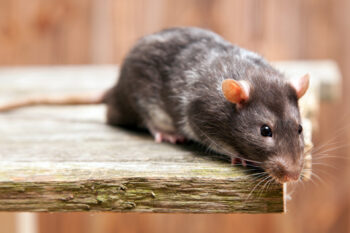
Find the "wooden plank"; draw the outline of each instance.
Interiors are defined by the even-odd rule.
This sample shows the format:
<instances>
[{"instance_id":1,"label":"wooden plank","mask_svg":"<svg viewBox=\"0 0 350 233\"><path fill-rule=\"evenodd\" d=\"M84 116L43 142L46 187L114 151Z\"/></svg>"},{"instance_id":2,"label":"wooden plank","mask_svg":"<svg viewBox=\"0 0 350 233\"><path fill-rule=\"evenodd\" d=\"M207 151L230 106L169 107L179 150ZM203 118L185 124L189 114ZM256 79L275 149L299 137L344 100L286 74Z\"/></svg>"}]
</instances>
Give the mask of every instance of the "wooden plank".
<instances>
[{"instance_id":1,"label":"wooden plank","mask_svg":"<svg viewBox=\"0 0 350 233\"><path fill-rule=\"evenodd\" d=\"M210 157L192 145L188 146L176 146L165 144L156 144L148 134L131 132L120 129L111 128L103 124L104 106L94 107L58 107L27 109L0 116L0 130L2 134L0 158L0 210L13 211L74 211L97 210L170 212L283 212L282 190L280 185L274 183L268 192L260 193L260 189L253 190L256 183L245 169L234 168L224 161Z\"/></svg>"},{"instance_id":2,"label":"wooden plank","mask_svg":"<svg viewBox=\"0 0 350 233\"><path fill-rule=\"evenodd\" d=\"M225 157L207 153L195 144L183 145L155 144L148 133L130 131L120 128L110 127L104 124L105 106L75 106L55 107L51 106L26 108L0 115L0 198L0 211L93 211L178 212L211 213L224 212L237 212L256 213L281 212L285 211L282 185L273 182L267 190L264 182L254 179L249 170L238 166L233 167ZM53 93L68 93L103 90L113 85L118 69L114 66L74 66L68 67L4 68L0 70L0 100L4 101L34 93L38 94ZM305 127L306 136L311 137L311 123ZM307 149L312 141L307 138Z\"/></svg>"}]
</instances>

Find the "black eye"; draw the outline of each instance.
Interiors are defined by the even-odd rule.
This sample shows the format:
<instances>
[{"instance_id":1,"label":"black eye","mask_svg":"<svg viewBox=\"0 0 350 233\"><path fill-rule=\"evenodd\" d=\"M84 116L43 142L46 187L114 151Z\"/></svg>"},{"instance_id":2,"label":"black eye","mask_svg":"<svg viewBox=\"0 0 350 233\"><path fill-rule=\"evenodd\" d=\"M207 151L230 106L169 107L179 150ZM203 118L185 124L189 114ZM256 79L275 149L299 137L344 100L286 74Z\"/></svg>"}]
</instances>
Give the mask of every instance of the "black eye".
<instances>
[{"instance_id":1,"label":"black eye","mask_svg":"<svg viewBox=\"0 0 350 233\"><path fill-rule=\"evenodd\" d=\"M265 137L272 137L272 131L270 127L266 125L263 125L260 129L261 135Z\"/></svg>"},{"instance_id":2,"label":"black eye","mask_svg":"<svg viewBox=\"0 0 350 233\"><path fill-rule=\"evenodd\" d=\"M298 133L301 134L303 130L303 128L300 124L298 128Z\"/></svg>"}]
</instances>

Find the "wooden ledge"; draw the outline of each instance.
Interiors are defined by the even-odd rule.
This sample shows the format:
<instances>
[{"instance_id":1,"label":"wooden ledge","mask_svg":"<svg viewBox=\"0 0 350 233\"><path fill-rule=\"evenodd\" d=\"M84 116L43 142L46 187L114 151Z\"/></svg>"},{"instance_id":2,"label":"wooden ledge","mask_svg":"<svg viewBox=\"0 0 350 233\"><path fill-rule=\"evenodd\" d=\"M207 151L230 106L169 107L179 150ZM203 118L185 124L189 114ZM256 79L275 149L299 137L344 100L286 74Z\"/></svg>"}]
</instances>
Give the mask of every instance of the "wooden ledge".
<instances>
[{"instance_id":1,"label":"wooden ledge","mask_svg":"<svg viewBox=\"0 0 350 233\"><path fill-rule=\"evenodd\" d=\"M7 211L85 211L89 210L112 211L177 212L283 212L282 186L278 184L271 184L267 192L253 187L257 184L247 170L240 167L232 167L229 162L220 157L214 158L205 153L195 145L183 145L157 144L147 133L130 131L105 125L103 118L105 110L104 106L74 106L70 107L39 107L24 109L0 115L0 130L3 136L0 142L0 210Z\"/></svg>"},{"instance_id":2,"label":"wooden ledge","mask_svg":"<svg viewBox=\"0 0 350 233\"><path fill-rule=\"evenodd\" d=\"M254 178L248 169L237 166L233 167L223 156L209 155L197 145L193 144L182 145L158 144L145 132L137 132L108 126L104 123L105 107L101 105L95 106L33 107L0 114L0 211L120 211L155 212L230 213L234 212L259 213L284 212L285 208L283 186L275 183L266 184ZM34 94L58 93L56 94L103 90L112 86L116 78L117 70L115 66L73 66L63 67L0 68L0 102ZM311 146L311 123L305 130L307 137L308 146Z\"/></svg>"}]
</instances>

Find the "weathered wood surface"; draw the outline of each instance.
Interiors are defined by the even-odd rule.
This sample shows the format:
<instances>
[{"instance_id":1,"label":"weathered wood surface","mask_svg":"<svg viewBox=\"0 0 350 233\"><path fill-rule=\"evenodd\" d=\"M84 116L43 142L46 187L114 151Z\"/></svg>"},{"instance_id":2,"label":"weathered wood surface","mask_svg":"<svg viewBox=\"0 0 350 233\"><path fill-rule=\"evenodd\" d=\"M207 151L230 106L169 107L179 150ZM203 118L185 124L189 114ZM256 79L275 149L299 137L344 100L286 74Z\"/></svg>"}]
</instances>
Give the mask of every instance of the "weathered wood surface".
<instances>
[{"instance_id":1,"label":"weathered wood surface","mask_svg":"<svg viewBox=\"0 0 350 233\"><path fill-rule=\"evenodd\" d=\"M130 131L120 128L110 127L104 124L105 106L71 106L51 107L33 107L0 114L0 211L86 211L90 210L107 211L176 212L198 212L202 213L225 212L243 212L252 213L283 212L285 209L282 185L271 183L268 187L256 180L249 170L238 166L234 167L223 157L215 155L209 155L201 148L193 144L185 145L156 144L147 133ZM15 98L36 94L55 93L55 94L97 91L110 87L116 79L117 70L115 66L85 66L81 67L60 67L4 68L0 69L0 102ZM311 147L311 123L306 128L306 140Z\"/></svg>"}]
</instances>

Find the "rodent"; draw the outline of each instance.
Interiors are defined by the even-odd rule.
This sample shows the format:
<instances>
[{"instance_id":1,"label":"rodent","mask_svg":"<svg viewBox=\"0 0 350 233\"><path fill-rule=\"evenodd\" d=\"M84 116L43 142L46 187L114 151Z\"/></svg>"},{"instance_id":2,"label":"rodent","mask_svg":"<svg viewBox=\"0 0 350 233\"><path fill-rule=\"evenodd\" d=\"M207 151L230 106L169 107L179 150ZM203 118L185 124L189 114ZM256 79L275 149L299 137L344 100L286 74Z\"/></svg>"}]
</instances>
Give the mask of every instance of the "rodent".
<instances>
[{"instance_id":1,"label":"rodent","mask_svg":"<svg viewBox=\"0 0 350 233\"><path fill-rule=\"evenodd\" d=\"M86 97L78 103L105 103L107 107L107 123L111 125L144 127L150 131L157 142L168 141L173 143L191 140L201 143L215 151L231 157L234 164L239 161L244 165L248 162L263 169L279 183L297 181L300 177L304 161L304 141L298 104L298 100L305 94L309 84L309 75L289 80L259 55L232 44L213 32L197 28L184 27L166 29L139 39L123 61L117 84L102 95L98 95L92 98ZM41 104L40 99L29 103L19 102L11 106L14 108L26 105ZM11 109L10 104L2 107L2 110ZM55 101L59 104L69 103L69 101Z\"/></svg>"}]
</instances>

